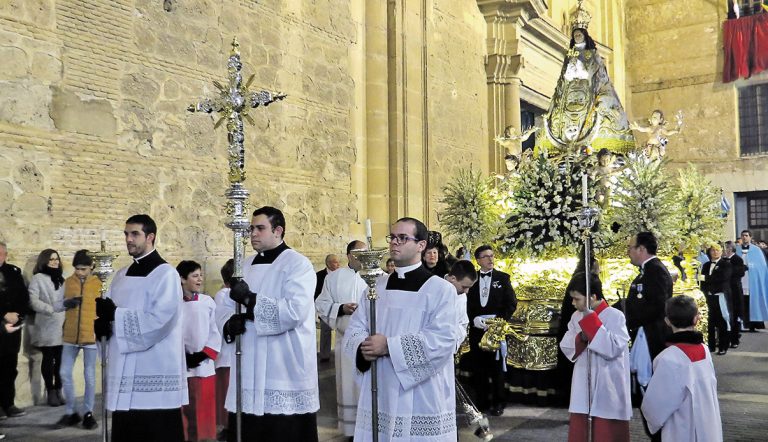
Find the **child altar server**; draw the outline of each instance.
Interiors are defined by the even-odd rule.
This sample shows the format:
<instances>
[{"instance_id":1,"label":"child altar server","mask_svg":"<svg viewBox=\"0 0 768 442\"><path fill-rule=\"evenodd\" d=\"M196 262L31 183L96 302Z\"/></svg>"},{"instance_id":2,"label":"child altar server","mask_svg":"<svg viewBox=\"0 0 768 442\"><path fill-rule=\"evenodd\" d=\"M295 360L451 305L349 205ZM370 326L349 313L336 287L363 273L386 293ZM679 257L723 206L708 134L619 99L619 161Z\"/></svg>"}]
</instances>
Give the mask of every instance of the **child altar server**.
<instances>
[{"instance_id":1,"label":"child altar server","mask_svg":"<svg viewBox=\"0 0 768 442\"><path fill-rule=\"evenodd\" d=\"M711 355L703 340L702 334L693 329L699 319L698 311L695 301L689 296L681 295L670 298L666 303L666 322L674 330L668 341L668 347L653 360L653 374L643 400L641 409L651 433L661 432L661 440L680 442L722 441L723 437L717 391L717 383Z\"/></svg>"},{"instance_id":2,"label":"child altar server","mask_svg":"<svg viewBox=\"0 0 768 442\"><path fill-rule=\"evenodd\" d=\"M591 440L608 441L630 441L629 422L631 418L629 356L628 347L629 337L623 313L607 304L603 298L601 282L596 275L590 274L590 297L584 296L587 292L585 273L577 273L569 283L567 291L576 310L568 325L568 330L560 343L560 347L567 358L575 362L572 381L570 407L569 441L587 441L587 416L592 416Z\"/></svg>"},{"instance_id":3,"label":"child altar server","mask_svg":"<svg viewBox=\"0 0 768 442\"><path fill-rule=\"evenodd\" d=\"M194 261L181 261L176 268L180 276L184 299L183 312L183 338L186 357L189 404L182 407L186 441L213 440L217 439L216 428L215 388L216 382L214 360L218 357L222 339L215 320L216 302L209 296L201 293L203 278L200 264Z\"/></svg>"}]
</instances>

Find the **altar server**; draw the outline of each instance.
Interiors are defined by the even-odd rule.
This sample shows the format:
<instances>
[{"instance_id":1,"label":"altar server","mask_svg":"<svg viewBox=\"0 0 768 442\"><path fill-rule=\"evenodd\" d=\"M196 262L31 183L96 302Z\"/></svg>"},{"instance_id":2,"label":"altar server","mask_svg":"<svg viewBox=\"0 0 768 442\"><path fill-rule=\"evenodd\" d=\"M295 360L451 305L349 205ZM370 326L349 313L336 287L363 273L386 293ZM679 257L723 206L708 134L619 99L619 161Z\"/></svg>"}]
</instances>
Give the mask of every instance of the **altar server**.
<instances>
[{"instance_id":1,"label":"altar server","mask_svg":"<svg viewBox=\"0 0 768 442\"><path fill-rule=\"evenodd\" d=\"M230 376L230 368L233 363L235 348L234 342L227 343L222 334L221 349L218 356L215 360L216 380L216 422L219 433L217 439L222 440L226 439L228 423L228 415L225 407L226 395L228 388ZM219 271L223 282L223 286L216 294L214 298L216 305L216 321L219 332L222 333L224 323L230 318L225 309L218 308L223 304L229 300L230 285L234 271L234 260L230 258Z\"/></svg>"},{"instance_id":2,"label":"altar server","mask_svg":"<svg viewBox=\"0 0 768 442\"><path fill-rule=\"evenodd\" d=\"M352 250L367 250L366 244L361 241L352 241L347 246L348 266L341 268L327 275L321 293L315 301L316 310L322 321L336 331L335 348L341 349L344 336L350 320L351 316L361 302L367 302L366 296L368 288L365 282L357 273L361 267L360 262L352 255ZM350 437L354 435L359 389L355 381L356 372L355 359L341 351L337 351L335 355L335 365L337 404L337 412L339 428L345 436Z\"/></svg>"},{"instance_id":3,"label":"altar server","mask_svg":"<svg viewBox=\"0 0 768 442\"><path fill-rule=\"evenodd\" d=\"M232 342L237 334L242 334L242 441L286 441L307 442L318 441L316 413L319 408L314 298L316 276L310 261L283 242L286 225L283 213L276 208L265 206L254 211L250 228L251 244L258 254L245 258L242 281L235 282L230 291L230 300L219 306L222 316L230 315L224 326L224 335L227 342ZM235 421L236 401L236 382L230 382L226 402L229 418L229 441L236 441ZM235 302L243 305L245 313L235 314ZM238 375L234 365L231 369L231 379Z\"/></svg>"},{"instance_id":4,"label":"altar server","mask_svg":"<svg viewBox=\"0 0 768 442\"><path fill-rule=\"evenodd\" d=\"M652 377L645 394L641 409L651 433L661 432L661 441L687 442L722 441L723 437L719 404L717 394L717 382L711 355L704 343L702 334L694 330L699 318L696 302L691 297L679 294L666 302L666 321L672 327L673 333L668 340L669 345L653 362L654 368Z\"/></svg>"},{"instance_id":5,"label":"altar server","mask_svg":"<svg viewBox=\"0 0 768 442\"><path fill-rule=\"evenodd\" d=\"M378 372L378 426L379 440L440 441L456 442L455 395L454 373L452 359L457 337L455 322L455 288L444 279L434 275L422 266L421 255L427 243L427 227L421 222L412 218L401 218L392 227L388 237L390 252L396 266L395 273L377 283L378 300L376 306L377 333L369 337L369 310L367 302L360 303L352 317L344 338L343 351L351 358L355 358L357 367L362 374L354 440L360 442L372 440L373 427L371 405L371 363L376 361Z\"/></svg>"},{"instance_id":6,"label":"altar server","mask_svg":"<svg viewBox=\"0 0 768 442\"><path fill-rule=\"evenodd\" d=\"M188 396L181 320L183 299L179 275L173 267L162 259L154 247L158 227L150 216L141 214L130 217L126 222L124 231L127 249L134 262L116 273L105 298L96 298L96 319L94 327L97 338L108 337L108 373L107 408L112 411L112 436L114 442L143 440L148 441L182 441L184 436L181 411L181 406L188 403Z\"/></svg>"},{"instance_id":7,"label":"altar server","mask_svg":"<svg viewBox=\"0 0 768 442\"><path fill-rule=\"evenodd\" d=\"M456 290L457 295L455 298L455 320L457 335L456 348L457 352L467 337L469 321L467 314L467 292L475 283L477 279L477 273L472 262L465 260L460 260L453 264L444 278L453 285Z\"/></svg>"},{"instance_id":8,"label":"altar server","mask_svg":"<svg viewBox=\"0 0 768 442\"><path fill-rule=\"evenodd\" d=\"M607 304L604 299L600 280L596 275L590 274L590 298L584 295L587 291L584 273L577 273L570 282L567 291L576 309L568 325L568 330L560 343L560 347L567 358L575 362L571 385L569 441L586 441L587 413L593 417L592 432L594 441L630 441L629 422L632 416L630 393L630 378L628 345L629 337L623 313Z\"/></svg>"},{"instance_id":9,"label":"altar server","mask_svg":"<svg viewBox=\"0 0 768 442\"><path fill-rule=\"evenodd\" d=\"M203 276L201 265L194 261L181 261L177 266L183 292L183 331L187 370L187 378L189 393L189 405L182 407L185 424L185 441L216 440L216 410L215 406L216 384L214 361L217 357L221 346L221 335L216 325L215 316L216 303L210 296L202 293Z\"/></svg>"}]
</instances>

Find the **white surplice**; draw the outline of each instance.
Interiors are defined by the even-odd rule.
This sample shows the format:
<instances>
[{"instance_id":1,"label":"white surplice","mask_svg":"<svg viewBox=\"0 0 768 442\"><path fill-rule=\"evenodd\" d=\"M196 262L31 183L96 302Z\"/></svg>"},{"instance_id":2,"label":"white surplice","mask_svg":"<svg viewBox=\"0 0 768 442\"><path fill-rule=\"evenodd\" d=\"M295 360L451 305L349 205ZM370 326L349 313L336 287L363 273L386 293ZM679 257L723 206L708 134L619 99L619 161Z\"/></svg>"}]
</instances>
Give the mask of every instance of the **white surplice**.
<instances>
[{"instance_id":1,"label":"white surplice","mask_svg":"<svg viewBox=\"0 0 768 442\"><path fill-rule=\"evenodd\" d=\"M225 287L219 290L216 294L214 298L216 306L215 317L217 328L222 337L221 342L221 346L219 354L214 363L216 369L225 367L227 368L234 364L234 360L235 344L226 342L223 337L223 327L226 322L231 316L232 312L226 308L221 308L219 307L228 301L231 302L229 295L230 289Z\"/></svg>"},{"instance_id":2,"label":"white surplice","mask_svg":"<svg viewBox=\"0 0 768 442\"><path fill-rule=\"evenodd\" d=\"M387 337L389 355L377 359L378 379L378 410L379 440L438 441L457 441L453 355L457 339L456 328L455 288L447 281L430 273L418 264L412 267L400 269L377 284L378 299L376 305L377 333ZM362 375L354 440L359 442L372 440L371 383L371 370L367 369ZM346 333L343 345L344 352L351 358L356 358L359 346L369 334L369 303L361 303L353 315Z\"/></svg>"},{"instance_id":3,"label":"white surplice","mask_svg":"<svg viewBox=\"0 0 768 442\"><path fill-rule=\"evenodd\" d=\"M466 294L458 294L455 298L456 320L457 334L455 350L457 353L468 334L468 328L469 320L467 314L467 298Z\"/></svg>"},{"instance_id":4,"label":"white surplice","mask_svg":"<svg viewBox=\"0 0 768 442\"><path fill-rule=\"evenodd\" d=\"M277 249L283 249L275 258L276 250L267 251L262 255L253 255L244 261L243 276L251 291L257 294L254 310L254 321L246 321L246 331L241 337L242 353L242 412L255 415L274 414L292 415L316 412L319 408L319 396L316 351L316 338L314 296L316 277L312 264L306 257L287 247L283 244ZM217 317L222 326L235 311L235 303L227 296L218 307ZM232 381L229 385L225 407L230 412L236 412L236 382ZM230 370L230 379L236 379L237 371L233 360Z\"/></svg>"},{"instance_id":5,"label":"white surplice","mask_svg":"<svg viewBox=\"0 0 768 442\"><path fill-rule=\"evenodd\" d=\"M342 304L367 302L366 294L368 290L367 285L355 270L348 267L337 270L327 275L323 288L315 302L315 306L320 319L336 331L335 344L335 366L337 401L337 414L339 422L339 429L347 436L353 436L359 395L359 388L355 380L357 372L354 358L341 351L344 335L352 315L338 315Z\"/></svg>"},{"instance_id":6,"label":"white surplice","mask_svg":"<svg viewBox=\"0 0 768 442\"><path fill-rule=\"evenodd\" d=\"M654 372L645 394L641 408L652 434L661 429L662 440L680 442L702 442L707 441L718 442L723 440L721 420L717 391L717 382L710 352L702 343L697 350L701 358L695 361L677 345L671 345L656 357L653 364Z\"/></svg>"},{"instance_id":7,"label":"white surplice","mask_svg":"<svg viewBox=\"0 0 768 442\"><path fill-rule=\"evenodd\" d=\"M126 276L129 267L120 269L115 275L106 296L112 299L117 306L113 326L114 334L108 342L108 379L107 406L108 410L167 409L178 408L188 403L188 398L182 330L182 310L183 298L178 271L168 263L157 265L147 276Z\"/></svg>"},{"instance_id":8,"label":"white surplice","mask_svg":"<svg viewBox=\"0 0 768 442\"><path fill-rule=\"evenodd\" d=\"M568 330L560 342L560 347L567 358L575 363L573 371L569 412L587 414L605 419L630 420L632 416L630 389L630 372L628 344L629 337L623 312L608 306L604 301L590 316L597 313L597 317L584 318L584 313L579 311L575 312L568 324ZM589 345L591 369L591 411L589 407L589 392L587 388L587 350L577 351L577 339L581 339L582 325L591 323L587 334L593 336Z\"/></svg>"},{"instance_id":9,"label":"white surplice","mask_svg":"<svg viewBox=\"0 0 768 442\"><path fill-rule=\"evenodd\" d=\"M204 294L196 294L196 299L184 302L183 307L183 325L184 347L186 353L193 353L202 351L206 348L212 350L218 356L222 340L221 334L216 324L215 317L216 303L211 297ZM187 377L207 377L215 375L215 364L209 353L209 358L202 361L198 367L187 370Z\"/></svg>"}]
</instances>

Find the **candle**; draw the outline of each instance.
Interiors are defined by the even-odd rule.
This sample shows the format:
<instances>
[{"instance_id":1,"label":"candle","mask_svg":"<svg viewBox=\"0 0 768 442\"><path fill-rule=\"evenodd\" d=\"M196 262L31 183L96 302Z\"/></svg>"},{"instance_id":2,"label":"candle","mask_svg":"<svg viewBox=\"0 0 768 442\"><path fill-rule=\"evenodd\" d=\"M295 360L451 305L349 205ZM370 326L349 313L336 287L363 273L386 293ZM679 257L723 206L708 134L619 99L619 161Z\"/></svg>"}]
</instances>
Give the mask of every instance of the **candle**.
<instances>
[{"instance_id":1,"label":"candle","mask_svg":"<svg viewBox=\"0 0 768 442\"><path fill-rule=\"evenodd\" d=\"M365 225L366 238L372 238L372 233L371 220L366 218Z\"/></svg>"},{"instance_id":2,"label":"candle","mask_svg":"<svg viewBox=\"0 0 768 442\"><path fill-rule=\"evenodd\" d=\"M584 206L587 206L588 202L588 197L587 182L588 178L586 173L582 174L582 201Z\"/></svg>"},{"instance_id":3,"label":"candle","mask_svg":"<svg viewBox=\"0 0 768 442\"><path fill-rule=\"evenodd\" d=\"M102 229L100 233L101 233L101 240L102 242L106 241L106 232Z\"/></svg>"}]
</instances>

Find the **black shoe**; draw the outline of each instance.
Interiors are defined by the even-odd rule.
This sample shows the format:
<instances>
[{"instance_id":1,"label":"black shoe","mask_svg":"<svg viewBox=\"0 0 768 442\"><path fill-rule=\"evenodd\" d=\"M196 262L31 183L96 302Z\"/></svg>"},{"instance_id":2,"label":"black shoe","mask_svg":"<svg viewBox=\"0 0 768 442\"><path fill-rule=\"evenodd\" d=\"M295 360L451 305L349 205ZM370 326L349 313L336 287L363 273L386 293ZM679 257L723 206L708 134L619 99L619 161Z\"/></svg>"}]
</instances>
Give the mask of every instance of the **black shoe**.
<instances>
[{"instance_id":1,"label":"black shoe","mask_svg":"<svg viewBox=\"0 0 768 442\"><path fill-rule=\"evenodd\" d=\"M228 429L226 428L224 428L218 433L216 441L217 440L218 441L226 442L228 439Z\"/></svg>"},{"instance_id":2,"label":"black shoe","mask_svg":"<svg viewBox=\"0 0 768 442\"><path fill-rule=\"evenodd\" d=\"M727 353L727 349L722 349L717 352L717 355L726 355Z\"/></svg>"},{"instance_id":3,"label":"black shoe","mask_svg":"<svg viewBox=\"0 0 768 442\"><path fill-rule=\"evenodd\" d=\"M740 346L739 345L738 343L734 343L730 345L730 348L735 349L736 349Z\"/></svg>"},{"instance_id":4,"label":"black shoe","mask_svg":"<svg viewBox=\"0 0 768 442\"><path fill-rule=\"evenodd\" d=\"M9 407L4 409L4 412L7 417L18 417L23 416L27 414L26 411L13 405Z\"/></svg>"},{"instance_id":5,"label":"black shoe","mask_svg":"<svg viewBox=\"0 0 768 442\"><path fill-rule=\"evenodd\" d=\"M503 406L499 406L497 407L492 407L489 412L490 415L495 416L502 416L504 412L504 408Z\"/></svg>"},{"instance_id":6,"label":"black shoe","mask_svg":"<svg viewBox=\"0 0 768 442\"><path fill-rule=\"evenodd\" d=\"M92 412L88 412L83 416L82 426L86 429L90 430L96 428L98 425L97 421L94 418Z\"/></svg>"},{"instance_id":7,"label":"black shoe","mask_svg":"<svg viewBox=\"0 0 768 442\"><path fill-rule=\"evenodd\" d=\"M76 413L68 415L64 415L57 423L58 426L65 427L70 426L74 426L81 422L81 417Z\"/></svg>"}]
</instances>

